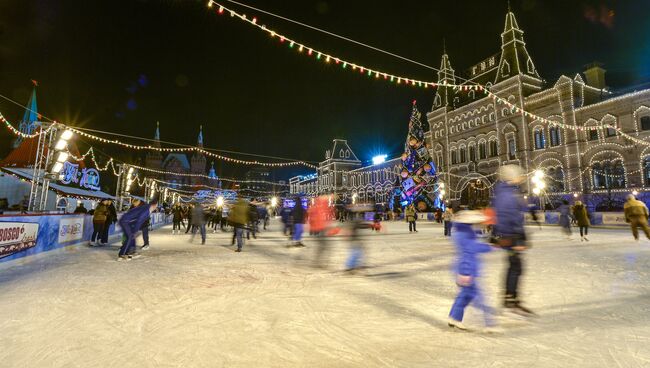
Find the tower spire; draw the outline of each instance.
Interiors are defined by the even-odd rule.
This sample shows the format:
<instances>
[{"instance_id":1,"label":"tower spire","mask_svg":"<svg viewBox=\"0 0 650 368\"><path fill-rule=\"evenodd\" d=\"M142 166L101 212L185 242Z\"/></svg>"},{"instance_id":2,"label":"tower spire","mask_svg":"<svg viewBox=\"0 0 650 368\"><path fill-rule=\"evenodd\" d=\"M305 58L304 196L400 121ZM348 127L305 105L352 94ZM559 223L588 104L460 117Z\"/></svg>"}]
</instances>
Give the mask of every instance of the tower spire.
<instances>
[{"instance_id":1,"label":"tower spire","mask_svg":"<svg viewBox=\"0 0 650 368\"><path fill-rule=\"evenodd\" d=\"M438 72L438 84L456 84L455 72L451 65L446 49L446 42L443 37L443 54L441 60L440 68ZM436 95L434 99L434 109L437 108L450 105L452 101L453 87L441 86L437 86Z\"/></svg>"},{"instance_id":2,"label":"tower spire","mask_svg":"<svg viewBox=\"0 0 650 368\"><path fill-rule=\"evenodd\" d=\"M502 50L495 82L499 82L516 75L522 74L534 77L539 79L539 75L532 60L527 51L523 36L524 32L519 27L514 14L511 10L508 1L508 10L505 21L504 30L501 35L502 41Z\"/></svg>"},{"instance_id":3,"label":"tower spire","mask_svg":"<svg viewBox=\"0 0 650 368\"><path fill-rule=\"evenodd\" d=\"M34 87L29 100L26 106L25 112L22 119L19 124L19 131L25 134L32 134L36 128L40 115L38 111L36 92L36 88L38 84L36 81L32 80ZM18 147L22 141L22 137L18 137L14 142L14 148Z\"/></svg>"},{"instance_id":4,"label":"tower spire","mask_svg":"<svg viewBox=\"0 0 650 368\"><path fill-rule=\"evenodd\" d=\"M197 141L197 145L201 148L203 148L203 140L202 125L200 125L200 130Z\"/></svg>"}]
</instances>

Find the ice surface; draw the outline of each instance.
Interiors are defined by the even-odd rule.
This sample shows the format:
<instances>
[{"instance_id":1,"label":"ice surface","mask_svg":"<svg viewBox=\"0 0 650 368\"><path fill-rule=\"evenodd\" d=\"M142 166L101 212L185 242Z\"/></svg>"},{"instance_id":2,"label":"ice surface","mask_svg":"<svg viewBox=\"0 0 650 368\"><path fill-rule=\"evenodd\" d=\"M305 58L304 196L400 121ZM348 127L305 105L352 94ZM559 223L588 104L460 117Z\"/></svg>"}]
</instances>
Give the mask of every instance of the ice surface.
<instances>
[{"instance_id":1,"label":"ice surface","mask_svg":"<svg viewBox=\"0 0 650 368\"><path fill-rule=\"evenodd\" d=\"M209 234L207 245L190 244L186 235L171 235L169 227L151 233L151 247L140 260L116 262L117 247L59 252L37 260L0 270L0 344L0 367L510 367L650 367L650 302L649 285L650 241L634 243L628 230L593 230L588 243L565 241L558 228L531 229L534 248L527 253L523 289L525 303L542 316L532 323L502 316L498 319L505 332L499 335L453 332L445 324L456 289L449 269L454 249L442 236L442 226L420 222L418 234L409 234L405 223L391 223L383 234L364 233L370 267L363 276L340 273L348 248L343 238L331 239L331 268L323 270L310 267L315 241L306 239L306 249L289 248L276 228L247 243L242 253L234 253L227 233ZM485 256L483 286L492 306L500 299L505 253L496 251ZM465 324L480 328L482 320L477 310L470 307Z\"/></svg>"}]
</instances>

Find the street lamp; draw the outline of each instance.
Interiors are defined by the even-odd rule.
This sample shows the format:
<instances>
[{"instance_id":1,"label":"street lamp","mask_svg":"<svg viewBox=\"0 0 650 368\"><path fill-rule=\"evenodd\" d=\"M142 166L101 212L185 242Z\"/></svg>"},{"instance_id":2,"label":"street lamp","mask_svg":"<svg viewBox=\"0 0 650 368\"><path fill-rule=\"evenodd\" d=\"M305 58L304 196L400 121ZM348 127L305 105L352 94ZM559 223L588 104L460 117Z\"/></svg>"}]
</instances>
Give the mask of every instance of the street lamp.
<instances>
[{"instance_id":1,"label":"street lamp","mask_svg":"<svg viewBox=\"0 0 650 368\"><path fill-rule=\"evenodd\" d=\"M224 201L224 200L223 196L219 196L216 201L217 207L223 207Z\"/></svg>"}]
</instances>

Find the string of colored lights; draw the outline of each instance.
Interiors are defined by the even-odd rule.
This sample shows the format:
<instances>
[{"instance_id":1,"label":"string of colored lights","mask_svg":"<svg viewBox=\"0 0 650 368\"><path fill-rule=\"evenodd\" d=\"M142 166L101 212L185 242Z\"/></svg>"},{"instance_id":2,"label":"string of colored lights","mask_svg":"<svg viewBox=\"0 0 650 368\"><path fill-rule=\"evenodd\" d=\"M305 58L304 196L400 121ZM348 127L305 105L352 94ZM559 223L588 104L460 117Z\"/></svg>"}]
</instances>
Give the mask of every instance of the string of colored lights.
<instances>
[{"instance_id":1,"label":"string of colored lights","mask_svg":"<svg viewBox=\"0 0 650 368\"><path fill-rule=\"evenodd\" d=\"M636 138L624 132L618 127L607 124L603 124L599 126L583 126L563 123L546 118L537 115L526 111L522 108L502 97L490 91L485 87L479 84L460 84L440 83L420 80L385 72L363 65L358 64L330 54L304 44L275 31L258 22L257 17L248 18L245 14L237 12L229 8L214 0L209 0L208 7L218 6L217 13L222 14L229 13L233 18L237 18L267 33L273 38L279 39L280 43L288 44L290 48L296 48L301 54L305 49L308 56L315 55L317 60L322 60L328 63L333 62L338 65L342 65L343 69L348 69L348 65L352 71L358 71L362 74L366 74L377 79L383 78L385 80L399 84L403 82L408 85L427 88L430 87L442 87L451 88L463 91L481 91L496 101L509 107L513 113L520 113L527 117L543 123L568 129L572 129L582 131L607 129L613 129L620 135L637 143L650 146L650 142Z\"/></svg>"},{"instance_id":2,"label":"string of colored lights","mask_svg":"<svg viewBox=\"0 0 650 368\"><path fill-rule=\"evenodd\" d=\"M16 128L5 118L1 112L0 113L0 121L2 121L9 130L14 134L23 138L34 138L39 136L40 135L47 134L52 128L52 126L49 126L49 127L45 129L40 129L39 127L35 133L29 134L21 132L20 130Z\"/></svg>"}]
</instances>

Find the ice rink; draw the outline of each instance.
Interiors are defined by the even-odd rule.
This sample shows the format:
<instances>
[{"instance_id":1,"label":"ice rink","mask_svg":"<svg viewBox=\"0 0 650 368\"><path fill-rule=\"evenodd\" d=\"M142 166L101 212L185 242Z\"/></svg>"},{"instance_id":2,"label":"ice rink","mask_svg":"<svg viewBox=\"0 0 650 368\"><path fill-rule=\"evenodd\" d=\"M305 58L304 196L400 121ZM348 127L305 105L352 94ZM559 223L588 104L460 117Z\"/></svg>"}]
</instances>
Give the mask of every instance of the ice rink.
<instances>
[{"instance_id":1,"label":"ice rink","mask_svg":"<svg viewBox=\"0 0 650 368\"><path fill-rule=\"evenodd\" d=\"M499 334L451 331L445 323L456 289L450 270L454 247L442 236L441 226L420 222L418 234L409 234L405 223L390 223L382 234L363 232L370 267L358 276L341 273L348 246L344 238L329 238L332 252L329 270L312 268L314 241L306 238L306 248L288 248L276 227L246 244L242 253L234 253L229 233L208 234L207 245L190 244L186 235L172 235L169 226L152 233L151 247L142 258L126 262L116 262L117 247L67 249L30 262L0 268L0 343L0 367L514 367L650 367L650 241L634 242L628 230L593 230L588 243L564 240L558 227L531 228L533 248L527 254L522 299L541 316L531 322L504 315L497 318L504 331ZM499 305L504 269L504 252L496 250L485 256L483 285L491 305ZM482 327L478 310L469 308L465 323L472 327Z\"/></svg>"}]
</instances>

